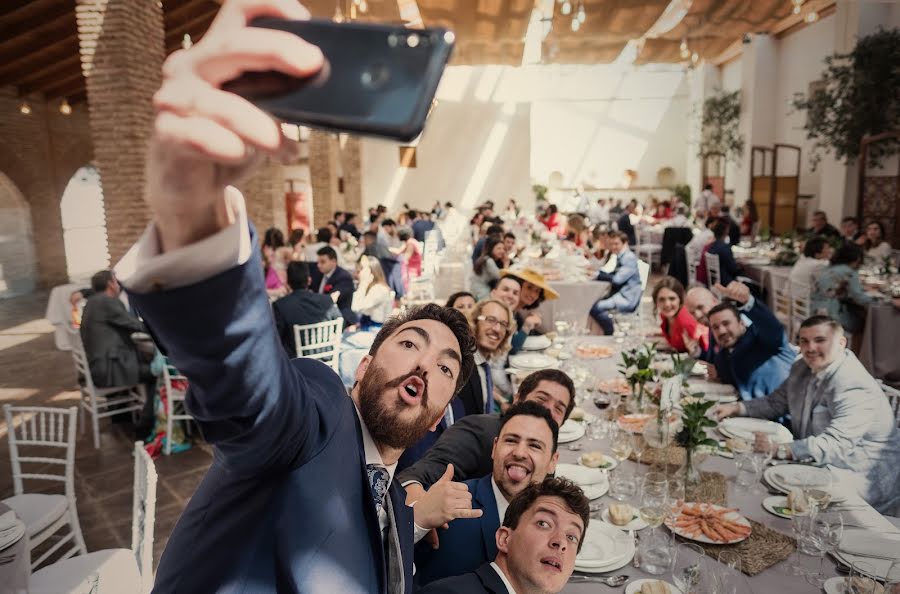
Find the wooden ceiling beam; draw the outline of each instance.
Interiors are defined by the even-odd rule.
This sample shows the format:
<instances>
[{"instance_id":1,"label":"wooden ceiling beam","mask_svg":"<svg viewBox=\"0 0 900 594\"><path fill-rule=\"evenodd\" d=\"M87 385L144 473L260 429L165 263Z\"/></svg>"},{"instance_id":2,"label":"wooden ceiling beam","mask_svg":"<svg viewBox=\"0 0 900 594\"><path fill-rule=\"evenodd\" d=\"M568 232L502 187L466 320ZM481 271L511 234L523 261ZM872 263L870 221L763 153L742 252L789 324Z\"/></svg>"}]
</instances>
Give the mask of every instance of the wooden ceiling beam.
<instances>
[{"instance_id":1,"label":"wooden ceiling beam","mask_svg":"<svg viewBox=\"0 0 900 594\"><path fill-rule=\"evenodd\" d=\"M65 38L77 35L76 17L74 11L56 19L47 22L36 28L0 42L0 64L9 61L24 55L30 55L46 46L48 40Z\"/></svg>"},{"instance_id":2,"label":"wooden ceiling beam","mask_svg":"<svg viewBox=\"0 0 900 594\"><path fill-rule=\"evenodd\" d=\"M51 67L42 69L43 73L38 75L25 77L20 80L18 86L26 92L43 89L49 87L62 80L68 80L76 76L82 76L80 60L77 56L74 61L70 60L58 62Z\"/></svg>"},{"instance_id":3,"label":"wooden ceiling beam","mask_svg":"<svg viewBox=\"0 0 900 594\"><path fill-rule=\"evenodd\" d=\"M77 35L71 35L44 47L30 54L21 54L6 62L0 61L0 80L7 84L20 79L34 70L73 56L79 56L79 44Z\"/></svg>"},{"instance_id":4,"label":"wooden ceiling beam","mask_svg":"<svg viewBox=\"0 0 900 594\"><path fill-rule=\"evenodd\" d=\"M4 18L28 7L33 4L40 4L42 0L5 0L0 6L0 18Z\"/></svg>"},{"instance_id":5,"label":"wooden ceiling beam","mask_svg":"<svg viewBox=\"0 0 900 594\"><path fill-rule=\"evenodd\" d=\"M55 89L60 87L64 88L70 86L75 81L83 81L83 75L79 67L79 69L68 72L56 77L46 77L38 82L23 85L19 85L19 92L23 95L28 95L35 92L42 92L49 89Z\"/></svg>"},{"instance_id":6,"label":"wooden ceiling beam","mask_svg":"<svg viewBox=\"0 0 900 594\"><path fill-rule=\"evenodd\" d=\"M55 21L67 15L74 16L74 2L56 2L42 9L41 2L34 2L28 6L28 10L22 10L13 15L0 19L0 39L7 40L39 28L50 22Z\"/></svg>"},{"instance_id":7,"label":"wooden ceiling beam","mask_svg":"<svg viewBox=\"0 0 900 594\"><path fill-rule=\"evenodd\" d=\"M187 2L172 10L164 13L166 29L173 28L183 23L194 19L200 14L207 14L210 12L218 12L220 7L205 0L199 1L195 1L191 2Z\"/></svg>"},{"instance_id":8,"label":"wooden ceiling beam","mask_svg":"<svg viewBox=\"0 0 900 594\"><path fill-rule=\"evenodd\" d=\"M42 89L44 96L49 100L59 98L72 96L86 88L86 81L83 76L79 76L62 83Z\"/></svg>"},{"instance_id":9,"label":"wooden ceiling beam","mask_svg":"<svg viewBox=\"0 0 900 594\"><path fill-rule=\"evenodd\" d=\"M185 33L190 34L193 41L197 42L197 38L203 34L209 26L217 13L218 9L213 10L199 15L171 29L166 32L166 46L167 50L171 48L173 43L179 47Z\"/></svg>"}]
</instances>

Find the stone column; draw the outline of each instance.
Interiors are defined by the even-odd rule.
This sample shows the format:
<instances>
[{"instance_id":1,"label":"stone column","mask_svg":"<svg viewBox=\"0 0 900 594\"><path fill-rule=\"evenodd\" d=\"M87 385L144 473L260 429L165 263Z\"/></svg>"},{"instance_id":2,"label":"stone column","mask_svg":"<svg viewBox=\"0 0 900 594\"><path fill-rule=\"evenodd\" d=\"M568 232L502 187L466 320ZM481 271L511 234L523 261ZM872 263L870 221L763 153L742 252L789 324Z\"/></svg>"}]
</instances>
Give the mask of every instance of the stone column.
<instances>
[{"instance_id":1,"label":"stone column","mask_svg":"<svg viewBox=\"0 0 900 594\"><path fill-rule=\"evenodd\" d=\"M261 238L265 230L270 227L276 227L284 233L287 241L287 223L285 205L285 198L283 166L279 162L268 159L256 170L253 176L238 186L244 196L250 219Z\"/></svg>"},{"instance_id":2,"label":"stone column","mask_svg":"<svg viewBox=\"0 0 900 594\"><path fill-rule=\"evenodd\" d=\"M76 0L76 11L82 69L86 77L91 129L96 163L100 173L104 196L109 251L112 264L116 262L139 236L149 219L149 210L143 200L145 184L145 155L153 123L152 95L161 85L161 68L164 58L164 29L161 3L148 0Z\"/></svg>"},{"instance_id":3,"label":"stone column","mask_svg":"<svg viewBox=\"0 0 900 594\"><path fill-rule=\"evenodd\" d=\"M320 131L314 130L310 132L309 145L309 160L312 195L313 213L313 227L320 228L332 218L334 211L344 209L344 203L343 198L339 191L338 182L340 175L340 161L338 149L338 143L334 134Z\"/></svg>"},{"instance_id":4,"label":"stone column","mask_svg":"<svg viewBox=\"0 0 900 594\"><path fill-rule=\"evenodd\" d=\"M368 221L367 214L362 212L362 181L361 158L361 145L360 138L356 136L342 135L340 143L340 159L344 182L344 190L343 197L345 210L356 213L360 218L358 225Z\"/></svg>"}]
</instances>

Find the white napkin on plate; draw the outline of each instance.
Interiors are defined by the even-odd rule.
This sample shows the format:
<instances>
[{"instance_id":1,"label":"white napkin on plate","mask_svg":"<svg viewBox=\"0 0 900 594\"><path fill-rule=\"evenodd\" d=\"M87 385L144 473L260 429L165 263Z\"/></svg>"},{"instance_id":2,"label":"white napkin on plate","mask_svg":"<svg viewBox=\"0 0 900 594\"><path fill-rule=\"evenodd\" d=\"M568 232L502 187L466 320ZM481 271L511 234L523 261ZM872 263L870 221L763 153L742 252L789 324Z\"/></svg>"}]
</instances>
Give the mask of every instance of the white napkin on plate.
<instances>
[{"instance_id":1,"label":"white napkin on plate","mask_svg":"<svg viewBox=\"0 0 900 594\"><path fill-rule=\"evenodd\" d=\"M896 537L883 536L874 532L862 530L855 530L845 532L839 546L839 550L848 554L867 557L891 558L900 560L900 538Z\"/></svg>"},{"instance_id":2,"label":"white napkin on plate","mask_svg":"<svg viewBox=\"0 0 900 594\"><path fill-rule=\"evenodd\" d=\"M15 526L17 520L15 512L12 510L10 510L0 515L0 531L4 531L9 529Z\"/></svg>"}]
</instances>

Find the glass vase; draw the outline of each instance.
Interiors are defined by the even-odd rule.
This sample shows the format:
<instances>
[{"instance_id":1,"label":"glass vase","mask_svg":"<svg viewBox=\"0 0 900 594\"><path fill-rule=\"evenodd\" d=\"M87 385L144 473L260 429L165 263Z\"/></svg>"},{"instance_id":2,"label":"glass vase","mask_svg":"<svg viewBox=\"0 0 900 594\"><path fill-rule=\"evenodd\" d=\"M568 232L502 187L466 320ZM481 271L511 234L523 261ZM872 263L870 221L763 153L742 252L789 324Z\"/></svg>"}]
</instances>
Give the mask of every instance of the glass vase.
<instances>
[{"instance_id":1,"label":"glass vase","mask_svg":"<svg viewBox=\"0 0 900 594\"><path fill-rule=\"evenodd\" d=\"M697 485L700 481L699 460L696 459L696 453L693 448L686 448L685 453L686 454L684 470L684 477L685 485Z\"/></svg>"}]
</instances>

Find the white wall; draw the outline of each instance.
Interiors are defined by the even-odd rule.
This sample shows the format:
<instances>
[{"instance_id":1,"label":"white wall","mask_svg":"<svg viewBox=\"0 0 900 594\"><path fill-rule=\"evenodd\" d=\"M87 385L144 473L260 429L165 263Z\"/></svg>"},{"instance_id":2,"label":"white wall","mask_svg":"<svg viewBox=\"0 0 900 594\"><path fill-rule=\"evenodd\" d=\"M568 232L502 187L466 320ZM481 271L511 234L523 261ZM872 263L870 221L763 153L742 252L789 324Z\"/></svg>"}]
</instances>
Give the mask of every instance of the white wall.
<instances>
[{"instance_id":1,"label":"white wall","mask_svg":"<svg viewBox=\"0 0 900 594\"><path fill-rule=\"evenodd\" d=\"M417 168L399 169L398 143L369 139L362 141L363 208L382 202L391 210L406 202L413 207L430 207L435 200L448 201L466 208L490 198L501 204L513 196L526 208L532 203L531 183L547 184L551 173L561 172L564 186L589 185L604 188L620 187L625 168L638 170L637 186L654 186L658 169L667 166L674 168L679 183L685 179L687 116L690 109L683 73L679 67L661 66L632 67L615 64L595 66L449 67L438 91L438 100L417 148Z\"/></svg>"}]
</instances>

